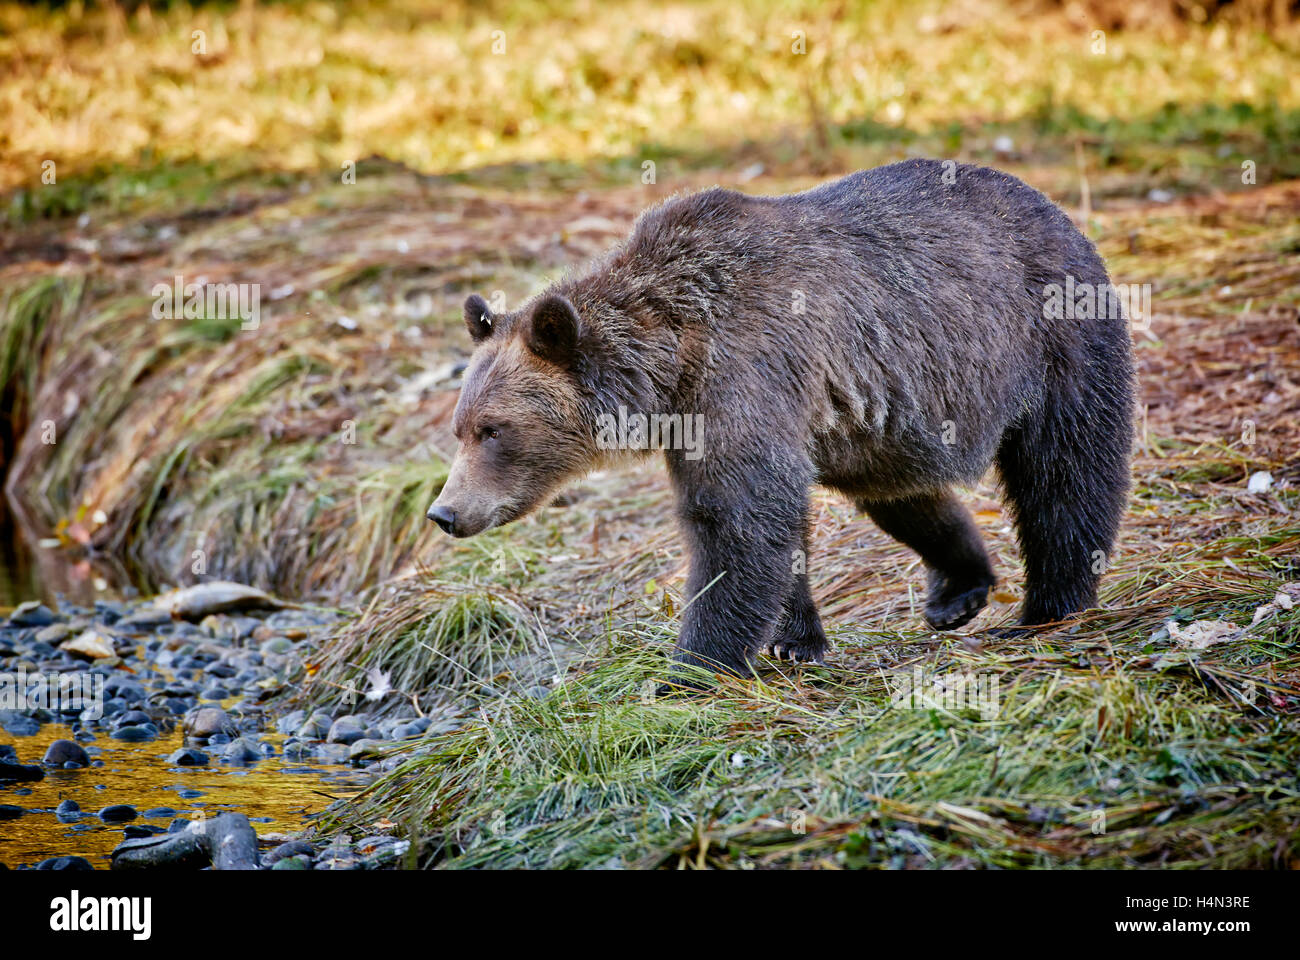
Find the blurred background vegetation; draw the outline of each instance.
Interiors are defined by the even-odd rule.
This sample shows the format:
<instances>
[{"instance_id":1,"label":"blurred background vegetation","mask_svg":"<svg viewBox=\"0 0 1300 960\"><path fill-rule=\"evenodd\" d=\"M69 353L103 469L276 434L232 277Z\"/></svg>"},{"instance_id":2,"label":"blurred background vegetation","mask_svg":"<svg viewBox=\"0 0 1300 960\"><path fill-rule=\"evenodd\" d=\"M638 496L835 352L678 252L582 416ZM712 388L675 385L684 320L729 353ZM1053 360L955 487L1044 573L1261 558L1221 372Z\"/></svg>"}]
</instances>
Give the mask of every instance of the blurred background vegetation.
<instances>
[{"instance_id":1,"label":"blurred background vegetation","mask_svg":"<svg viewBox=\"0 0 1300 960\"><path fill-rule=\"evenodd\" d=\"M995 164L1026 178L1072 210L1124 279L1155 282L1158 302L1187 316L1260 315L1295 304L1296 222L1288 182L1300 176L1300 79L1296 4L1016 0L663 2L244 2L0 4L0 400L0 452L19 525L145 586L192 578L187 557L202 548L219 572L298 593L344 595L450 546L430 540L421 516L453 447L444 423L455 396L455 362L464 356L458 305L470 289L498 290L516 302L562 270L613 244L642 208L671 193L719 182L762 193L801 188L831 175L920 154ZM225 315L153 320L149 290L174 278L259 284L264 322L256 332ZM1177 205L1236 193L1253 199L1215 212ZM1275 432L1248 452L1268 459L1283 441ZM1157 419L1174 409L1168 396L1152 406Z\"/></svg>"},{"instance_id":2,"label":"blurred background vegetation","mask_svg":"<svg viewBox=\"0 0 1300 960\"><path fill-rule=\"evenodd\" d=\"M17 210L42 216L74 212L88 203L159 191L194 170L199 179L250 172L335 170L375 155L433 175L505 165L545 164L558 176L620 175L646 157L696 166L722 165L753 151L767 160L828 171L844 166L853 146L867 142L915 144L956 154L1004 132L1022 152L1068 135L1096 148L1101 165L1166 166L1175 146L1179 178L1202 179L1223 161L1222 146L1294 173L1298 88L1292 4L1011 0L830 2L656 3L645 0L475 3L414 0L408 2L0 5L0 189L38 185L43 161L55 161L63 188L16 194Z\"/></svg>"}]
</instances>

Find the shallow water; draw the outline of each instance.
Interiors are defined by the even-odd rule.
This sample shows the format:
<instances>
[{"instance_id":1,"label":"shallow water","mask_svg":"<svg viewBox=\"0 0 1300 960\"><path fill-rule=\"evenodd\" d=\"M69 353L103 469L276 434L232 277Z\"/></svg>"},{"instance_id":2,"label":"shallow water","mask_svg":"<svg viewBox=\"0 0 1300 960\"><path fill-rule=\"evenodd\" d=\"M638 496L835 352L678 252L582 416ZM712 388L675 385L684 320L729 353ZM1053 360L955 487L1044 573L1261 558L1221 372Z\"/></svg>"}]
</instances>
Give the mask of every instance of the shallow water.
<instances>
[{"instance_id":1,"label":"shallow water","mask_svg":"<svg viewBox=\"0 0 1300 960\"><path fill-rule=\"evenodd\" d=\"M45 769L45 779L35 783L0 783L0 805L20 806L25 812L15 820L0 819L0 863L11 868L66 854L84 857L98 869L108 869L110 852L125 839L124 825L166 827L173 817L213 816L227 810L246 814L259 836L275 833L301 833L308 825L303 818L326 807L333 799L356 794L361 771L347 766L285 761L278 755L243 767L215 762L222 748L197 746L215 760L209 767L177 767L165 759L184 744L180 726L148 743L113 740L107 730L96 731L96 739L81 745L104 766L75 770ZM56 610L68 603L83 606L136 593L121 571L72 556L64 549L44 549L24 535L0 494L0 623L6 610L26 600L42 600ZM0 726L0 743L13 745L22 764L39 764L51 741L74 738L71 727L48 722L32 737L15 737ZM128 824L106 824L95 814L104 807L123 802L139 811L168 806L177 812L164 817L139 817ZM53 812L60 801L70 798L82 807L81 818L62 823ZM274 744L278 754L285 737L268 731L254 738ZM177 794L182 789L200 790L203 795L187 801Z\"/></svg>"},{"instance_id":2,"label":"shallow water","mask_svg":"<svg viewBox=\"0 0 1300 960\"><path fill-rule=\"evenodd\" d=\"M0 861L11 868L63 855L83 856L98 869L108 869L110 852L125 839L122 824L106 824L95 814L106 806L126 802L142 813L151 808L170 807L177 812L150 820L141 816L128 824L164 827L175 817L210 817L227 810L246 814L258 834L302 832L306 815L323 810L333 799L354 795L359 789L359 771L353 767L287 762L278 755L244 767L217 763L207 767L177 767L165 759L184 744L180 728L149 742L121 742L101 733L84 748L100 747L102 752L91 756L104 761L104 766L70 770L46 770L45 780L34 783L0 783L0 804L22 806L26 812L16 820L0 820ZM32 737L14 737L0 730L0 742L14 745L23 764L38 764L52 740L74 738L70 727L50 723ZM80 820L63 824L53 811L65 799L72 799L83 808ZM202 790L202 796L186 800L177 795L181 789ZM278 747L285 737L267 733L264 739Z\"/></svg>"},{"instance_id":3,"label":"shallow water","mask_svg":"<svg viewBox=\"0 0 1300 960\"><path fill-rule=\"evenodd\" d=\"M89 558L81 548L61 547L48 548L41 545L39 532L25 528L21 518L10 509L7 498L0 491L0 611L4 611L28 600L41 600L57 607L61 601L87 606L97 599L115 599L136 594L138 588L148 585L133 582L123 566L105 557Z\"/></svg>"}]
</instances>

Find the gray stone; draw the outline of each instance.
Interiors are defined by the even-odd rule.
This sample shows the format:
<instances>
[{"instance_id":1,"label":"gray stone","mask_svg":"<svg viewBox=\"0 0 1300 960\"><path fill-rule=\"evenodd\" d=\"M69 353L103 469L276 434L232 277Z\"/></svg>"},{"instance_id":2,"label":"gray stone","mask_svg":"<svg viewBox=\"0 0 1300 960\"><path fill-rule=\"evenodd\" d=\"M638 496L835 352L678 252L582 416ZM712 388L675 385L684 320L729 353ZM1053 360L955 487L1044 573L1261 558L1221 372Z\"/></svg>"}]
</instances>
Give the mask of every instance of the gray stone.
<instances>
[{"instance_id":1,"label":"gray stone","mask_svg":"<svg viewBox=\"0 0 1300 960\"><path fill-rule=\"evenodd\" d=\"M182 766L207 766L210 761L208 755L197 749L190 747L175 750L168 758L169 763Z\"/></svg>"},{"instance_id":2,"label":"gray stone","mask_svg":"<svg viewBox=\"0 0 1300 960\"><path fill-rule=\"evenodd\" d=\"M302 725L306 719L305 710L297 709L279 718L276 723L276 731L281 734L290 735L295 733Z\"/></svg>"},{"instance_id":3,"label":"gray stone","mask_svg":"<svg viewBox=\"0 0 1300 960\"><path fill-rule=\"evenodd\" d=\"M104 808L99 811L99 817L106 822L114 823L127 822L133 820L137 817L137 812L133 806L126 804L116 804Z\"/></svg>"},{"instance_id":4,"label":"gray stone","mask_svg":"<svg viewBox=\"0 0 1300 960\"><path fill-rule=\"evenodd\" d=\"M327 714L319 711L312 714L297 731L295 735L304 740L321 740L327 738L334 720Z\"/></svg>"},{"instance_id":5,"label":"gray stone","mask_svg":"<svg viewBox=\"0 0 1300 960\"><path fill-rule=\"evenodd\" d=\"M30 782L42 780L45 774L41 767L34 765L25 765L0 758L0 781L11 781Z\"/></svg>"},{"instance_id":6,"label":"gray stone","mask_svg":"<svg viewBox=\"0 0 1300 960\"><path fill-rule=\"evenodd\" d=\"M182 829L175 833L161 834L146 838L129 839L114 849L111 855L111 869L116 870L169 868L180 869L199 869L210 864L211 856L204 836L188 829Z\"/></svg>"},{"instance_id":7,"label":"gray stone","mask_svg":"<svg viewBox=\"0 0 1300 960\"><path fill-rule=\"evenodd\" d=\"M222 754L223 760L230 763L242 763L255 762L263 759L263 754L255 744L242 737L231 742Z\"/></svg>"},{"instance_id":8,"label":"gray stone","mask_svg":"<svg viewBox=\"0 0 1300 960\"><path fill-rule=\"evenodd\" d=\"M213 868L217 870L256 870L259 866L257 836L245 814L224 812L206 822L205 837L212 859Z\"/></svg>"},{"instance_id":9,"label":"gray stone","mask_svg":"<svg viewBox=\"0 0 1300 960\"><path fill-rule=\"evenodd\" d=\"M330 742L335 743L351 744L365 737L365 727L361 721L353 717L341 717L332 724L326 739Z\"/></svg>"},{"instance_id":10,"label":"gray stone","mask_svg":"<svg viewBox=\"0 0 1300 960\"><path fill-rule=\"evenodd\" d=\"M356 762L377 758L389 745L378 740L366 738L355 741L350 745L348 759L352 762Z\"/></svg>"},{"instance_id":11,"label":"gray stone","mask_svg":"<svg viewBox=\"0 0 1300 960\"><path fill-rule=\"evenodd\" d=\"M280 859L269 867L273 870L308 870L312 869L311 860L306 856L297 855L299 856L291 856Z\"/></svg>"},{"instance_id":12,"label":"gray stone","mask_svg":"<svg viewBox=\"0 0 1300 960\"><path fill-rule=\"evenodd\" d=\"M186 714L182 722L183 730L187 735L196 739L206 739L218 733L232 734L236 732L235 724L225 711L218 707L202 706Z\"/></svg>"},{"instance_id":13,"label":"gray stone","mask_svg":"<svg viewBox=\"0 0 1300 960\"><path fill-rule=\"evenodd\" d=\"M115 739L130 742L142 742L158 737L157 729L152 723L141 725L129 725L117 728L110 735Z\"/></svg>"},{"instance_id":14,"label":"gray stone","mask_svg":"<svg viewBox=\"0 0 1300 960\"><path fill-rule=\"evenodd\" d=\"M279 845L269 852L264 859L264 866L270 866L287 857L314 857L315 849L311 843L303 840L293 840Z\"/></svg>"},{"instance_id":15,"label":"gray stone","mask_svg":"<svg viewBox=\"0 0 1300 960\"><path fill-rule=\"evenodd\" d=\"M51 610L43 604L37 601L28 601L18 605L9 617L10 625L22 627L45 627L55 622L55 616Z\"/></svg>"},{"instance_id":16,"label":"gray stone","mask_svg":"<svg viewBox=\"0 0 1300 960\"><path fill-rule=\"evenodd\" d=\"M56 647L71 634L72 628L67 624L55 623L39 630L33 639L37 642L49 644Z\"/></svg>"}]
</instances>

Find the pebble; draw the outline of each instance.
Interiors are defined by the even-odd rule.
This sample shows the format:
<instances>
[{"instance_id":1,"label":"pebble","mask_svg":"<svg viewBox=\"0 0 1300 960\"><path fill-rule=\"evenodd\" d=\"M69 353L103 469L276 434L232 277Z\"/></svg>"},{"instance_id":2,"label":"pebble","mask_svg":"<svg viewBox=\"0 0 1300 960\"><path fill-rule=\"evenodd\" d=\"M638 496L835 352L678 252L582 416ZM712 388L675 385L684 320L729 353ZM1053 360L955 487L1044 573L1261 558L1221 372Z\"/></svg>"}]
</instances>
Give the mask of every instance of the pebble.
<instances>
[{"instance_id":1,"label":"pebble","mask_svg":"<svg viewBox=\"0 0 1300 960\"><path fill-rule=\"evenodd\" d=\"M324 763L341 764L348 762L350 751L349 745L337 743L320 743L315 746L313 752L315 758Z\"/></svg>"},{"instance_id":2,"label":"pebble","mask_svg":"<svg viewBox=\"0 0 1300 960\"><path fill-rule=\"evenodd\" d=\"M229 763L244 763L260 761L264 756L256 745L241 737L229 744L223 754L223 760Z\"/></svg>"},{"instance_id":3,"label":"pebble","mask_svg":"<svg viewBox=\"0 0 1300 960\"><path fill-rule=\"evenodd\" d=\"M353 763L378 757L388 745L378 740L366 738L357 740L350 745L348 759Z\"/></svg>"},{"instance_id":4,"label":"pebble","mask_svg":"<svg viewBox=\"0 0 1300 960\"><path fill-rule=\"evenodd\" d=\"M316 712L311 715L295 733L299 738L305 740L323 740L328 736L334 722L328 713Z\"/></svg>"},{"instance_id":5,"label":"pebble","mask_svg":"<svg viewBox=\"0 0 1300 960\"><path fill-rule=\"evenodd\" d=\"M106 822L125 822L133 820L137 817L137 812L133 806L126 804L118 804L108 806L99 811L99 817Z\"/></svg>"},{"instance_id":6,"label":"pebble","mask_svg":"<svg viewBox=\"0 0 1300 960\"><path fill-rule=\"evenodd\" d=\"M35 642L48 644L52 646L56 646L68 637L73 629L67 624L55 623L39 630L34 637Z\"/></svg>"},{"instance_id":7,"label":"pebble","mask_svg":"<svg viewBox=\"0 0 1300 960\"><path fill-rule=\"evenodd\" d=\"M276 870L312 870L311 859L306 856L299 855L295 856L286 857L275 862L269 869Z\"/></svg>"},{"instance_id":8,"label":"pebble","mask_svg":"<svg viewBox=\"0 0 1300 960\"><path fill-rule=\"evenodd\" d=\"M124 834L127 839L135 839L153 836L153 835L166 832L163 828L147 825L130 825L124 828Z\"/></svg>"},{"instance_id":9,"label":"pebble","mask_svg":"<svg viewBox=\"0 0 1300 960\"><path fill-rule=\"evenodd\" d=\"M168 758L169 763L182 766L207 766L211 760L208 755L192 747L177 749Z\"/></svg>"},{"instance_id":10,"label":"pebble","mask_svg":"<svg viewBox=\"0 0 1300 960\"><path fill-rule=\"evenodd\" d=\"M271 866L286 857L305 857L310 858L314 856L315 850L311 843L301 840L293 840L279 845L270 851L263 859L263 866Z\"/></svg>"},{"instance_id":11,"label":"pebble","mask_svg":"<svg viewBox=\"0 0 1300 960\"><path fill-rule=\"evenodd\" d=\"M61 766L71 762L81 766L90 764L90 757L81 745L71 740L60 739L52 742L47 749L42 761L43 763L56 766Z\"/></svg>"},{"instance_id":12,"label":"pebble","mask_svg":"<svg viewBox=\"0 0 1300 960\"><path fill-rule=\"evenodd\" d=\"M218 733L234 733L235 725L225 710L218 707L202 706L186 714L183 720L183 729L187 735L196 739L207 739Z\"/></svg>"},{"instance_id":13,"label":"pebble","mask_svg":"<svg viewBox=\"0 0 1300 960\"><path fill-rule=\"evenodd\" d=\"M147 763L166 762L174 768L210 766L214 760L243 765L279 755L286 761L280 772L313 774L327 784L365 785L389 758L374 763L397 740L419 736L429 725L429 719L394 715L381 721L361 713L337 717L326 711L297 709L277 718L268 706L302 672L297 652L319 626L336 621L334 614L288 609L264 618L214 612L197 624L177 619L147 603L98 601L93 608L61 606L59 614L40 603L22 604L0 628L0 667L102 676L104 702L80 711L0 710L0 726L16 737L37 735L45 724L67 724L67 738L49 741L40 764L24 765L12 744L0 744L0 777L11 797L33 792L19 784L39 781L50 770L100 769L117 743L153 741L180 725L186 744ZM70 837L116 825L126 838L113 853L113 869L160 865L199 868L212 865L222 869L355 869L367 867L399 846L390 837L368 837L363 851L342 843L325 852L308 840L289 840L261 858L252 823L272 823L271 818L224 812L205 821L205 829L227 839L232 848L224 854L172 807L154 807L141 813L131 804L115 803L88 814L74 800L63 800L51 811L49 798L29 810L15 804L0 805L0 818L19 818L30 812L52 814ZM59 856L40 861L39 869L91 870L91 862L80 856ZM105 639L104 650L72 652L61 647L91 635ZM122 791L119 783L105 775L106 783L79 782L110 798ZM187 802L203 797L208 791L174 784L175 795ZM351 760L355 769L344 776L306 765L310 761L342 768ZM279 749L261 738L270 725L287 739ZM97 735L110 738L103 747L93 746Z\"/></svg>"},{"instance_id":14,"label":"pebble","mask_svg":"<svg viewBox=\"0 0 1300 960\"><path fill-rule=\"evenodd\" d=\"M114 730L111 735L115 739L130 742L140 742L156 738L158 734L157 728L151 723L142 725L131 725L120 727Z\"/></svg>"},{"instance_id":15,"label":"pebble","mask_svg":"<svg viewBox=\"0 0 1300 960\"><path fill-rule=\"evenodd\" d=\"M42 870L94 871L90 862L80 856L61 856L44 860L37 864L36 869Z\"/></svg>"},{"instance_id":16,"label":"pebble","mask_svg":"<svg viewBox=\"0 0 1300 960\"><path fill-rule=\"evenodd\" d=\"M10 734L15 737L34 736L39 732L41 724L34 718L16 714L12 714L0 719L0 725Z\"/></svg>"},{"instance_id":17,"label":"pebble","mask_svg":"<svg viewBox=\"0 0 1300 960\"><path fill-rule=\"evenodd\" d=\"M44 778L44 772L39 766L17 763L0 757L0 782L9 781L29 782L38 781Z\"/></svg>"},{"instance_id":18,"label":"pebble","mask_svg":"<svg viewBox=\"0 0 1300 960\"><path fill-rule=\"evenodd\" d=\"M330 729L326 739L332 743L340 743L349 745L366 736L366 730L360 719L352 716L345 716L336 720Z\"/></svg>"},{"instance_id":19,"label":"pebble","mask_svg":"<svg viewBox=\"0 0 1300 960\"><path fill-rule=\"evenodd\" d=\"M9 617L9 623L14 626L21 627L43 627L54 623L56 618L52 611L42 603L35 601L28 601L18 605Z\"/></svg>"}]
</instances>

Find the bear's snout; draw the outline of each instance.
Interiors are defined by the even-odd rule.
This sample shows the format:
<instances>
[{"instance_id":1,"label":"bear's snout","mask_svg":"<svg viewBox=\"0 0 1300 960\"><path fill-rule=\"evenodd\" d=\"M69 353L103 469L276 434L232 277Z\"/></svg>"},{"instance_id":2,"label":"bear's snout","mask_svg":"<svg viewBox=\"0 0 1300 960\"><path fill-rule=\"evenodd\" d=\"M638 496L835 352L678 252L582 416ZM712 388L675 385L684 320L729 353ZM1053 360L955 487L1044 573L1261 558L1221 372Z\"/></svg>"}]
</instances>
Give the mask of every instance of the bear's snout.
<instances>
[{"instance_id":1,"label":"bear's snout","mask_svg":"<svg viewBox=\"0 0 1300 960\"><path fill-rule=\"evenodd\" d=\"M455 530L456 514L454 510L435 502L426 513L427 518L434 522L446 533L455 536Z\"/></svg>"}]
</instances>

